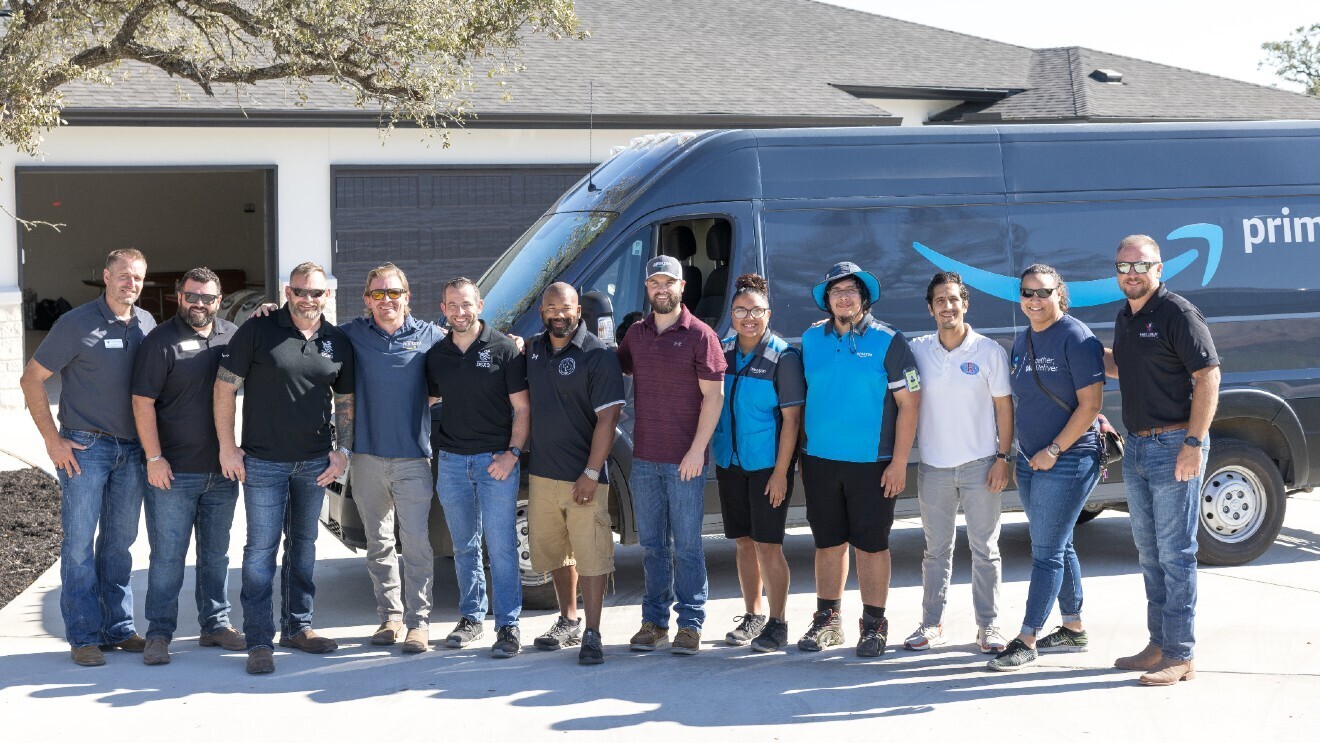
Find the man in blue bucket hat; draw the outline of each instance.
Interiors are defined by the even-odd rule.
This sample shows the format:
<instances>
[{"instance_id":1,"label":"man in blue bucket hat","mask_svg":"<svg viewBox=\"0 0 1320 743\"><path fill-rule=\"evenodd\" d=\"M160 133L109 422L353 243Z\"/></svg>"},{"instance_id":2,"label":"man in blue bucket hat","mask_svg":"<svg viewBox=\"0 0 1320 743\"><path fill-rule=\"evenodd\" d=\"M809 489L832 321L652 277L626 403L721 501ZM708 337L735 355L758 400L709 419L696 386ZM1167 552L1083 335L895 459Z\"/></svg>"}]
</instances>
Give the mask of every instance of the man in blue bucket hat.
<instances>
[{"instance_id":1,"label":"man in blue bucket hat","mask_svg":"<svg viewBox=\"0 0 1320 743\"><path fill-rule=\"evenodd\" d=\"M905 489L908 460L915 436L920 399L920 381L915 359L903 334L871 316L871 305L881 297L877 278L850 261L835 264L812 292L818 307L831 316L829 322L806 329L802 339L803 361L808 388L805 416L806 443L802 465L808 518L816 545L817 610L808 631L798 643L799 650L816 651L844 643L840 605L849 570L849 544L855 550L863 611L856 653L863 658L882 655L888 639L888 622L884 615L891 570L888 542L896 498Z\"/></svg>"}]
</instances>

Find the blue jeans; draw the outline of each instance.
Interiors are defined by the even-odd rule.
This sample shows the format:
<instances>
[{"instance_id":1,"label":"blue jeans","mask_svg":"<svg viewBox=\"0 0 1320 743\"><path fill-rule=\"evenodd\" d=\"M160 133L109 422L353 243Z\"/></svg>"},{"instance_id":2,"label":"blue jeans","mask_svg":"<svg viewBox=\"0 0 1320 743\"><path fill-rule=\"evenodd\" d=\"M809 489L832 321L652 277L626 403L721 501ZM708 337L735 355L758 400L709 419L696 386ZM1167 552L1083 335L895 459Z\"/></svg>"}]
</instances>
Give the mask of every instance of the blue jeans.
<instances>
[{"instance_id":1,"label":"blue jeans","mask_svg":"<svg viewBox=\"0 0 1320 743\"><path fill-rule=\"evenodd\" d=\"M1202 471L1187 483L1175 480L1175 463L1187 430L1181 429L1146 437L1129 434L1125 437L1125 455L1122 463L1133 537L1138 548L1147 599L1147 622L1151 643L1161 648L1166 659L1187 660L1193 657L1195 607L1197 595L1197 503L1209 449L1209 437L1202 444Z\"/></svg>"},{"instance_id":2,"label":"blue jeans","mask_svg":"<svg viewBox=\"0 0 1320 743\"><path fill-rule=\"evenodd\" d=\"M461 455L438 450L436 491L455 547L454 561L459 594L459 608L462 616L477 622L483 621L488 609L487 593L482 561L483 532L490 562L491 594L496 627L518 624L522 603L521 582L516 525L519 466L515 465L504 481L496 480L488 474L487 468L493 460L493 454Z\"/></svg>"},{"instance_id":3,"label":"blue jeans","mask_svg":"<svg viewBox=\"0 0 1320 743\"><path fill-rule=\"evenodd\" d=\"M244 612L243 630L247 637L247 648L273 647L274 627L272 595L277 553L282 532L285 537L281 574L281 634L290 638L311 626L314 594L313 574L319 514L325 491L315 480L329 465L328 456L296 462L276 462L245 456L246 477L243 488L248 538L243 553L241 601Z\"/></svg>"},{"instance_id":4,"label":"blue jeans","mask_svg":"<svg viewBox=\"0 0 1320 743\"><path fill-rule=\"evenodd\" d=\"M643 602L643 621L668 628L671 608L677 613L679 627L690 627L700 631L704 620L708 586L702 538L705 478L701 476L682 482L677 464L657 463L638 459L633 462L630 480L639 540L644 550L645 595Z\"/></svg>"},{"instance_id":5,"label":"blue jeans","mask_svg":"<svg viewBox=\"0 0 1320 743\"><path fill-rule=\"evenodd\" d=\"M227 479L218 473L175 473L169 489L160 489L149 485L145 501L147 531L151 549L145 614L150 626L145 637L171 640L177 628L178 600L184 577L185 558L194 530L196 535L195 596L199 625L203 634L210 634L230 626L228 591L228 551L232 524L238 493L238 483Z\"/></svg>"},{"instance_id":6,"label":"blue jeans","mask_svg":"<svg viewBox=\"0 0 1320 743\"><path fill-rule=\"evenodd\" d=\"M1029 457L1019 455L1016 466L1018 494L1028 518L1033 564L1022 630L1024 634L1039 635L1049 616L1057 596L1063 623L1080 621L1083 599L1080 564L1073 546L1073 530L1085 502L1099 480L1099 456L1095 448L1084 451L1068 450L1063 452L1049 471L1034 471L1028 466Z\"/></svg>"},{"instance_id":7,"label":"blue jeans","mask_svg":"<svg viewBox=\"0 0 1320 743\"><path fill-rule=\"evenodd\" d=\"M144 492L147 486L142 448L138 442L93 432L67 429L60 432L61 437L87 448L73 452L82 474L70 476L63 470L57 472L62 491L61 608L68 643L74 647L118 643L134 635L130 548L136 539Z\"/></svg>"}]
</instances>

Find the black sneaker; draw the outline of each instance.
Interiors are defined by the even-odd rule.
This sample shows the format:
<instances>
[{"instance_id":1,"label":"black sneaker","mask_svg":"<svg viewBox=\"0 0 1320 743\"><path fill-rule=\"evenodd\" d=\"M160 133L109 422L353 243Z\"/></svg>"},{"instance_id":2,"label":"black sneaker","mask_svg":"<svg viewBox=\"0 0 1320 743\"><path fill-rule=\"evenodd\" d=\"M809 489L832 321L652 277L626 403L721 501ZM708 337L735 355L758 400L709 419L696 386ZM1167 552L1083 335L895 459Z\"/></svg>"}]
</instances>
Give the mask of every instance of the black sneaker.
<instances>
[{"instance_id":1,"label":"black sneaker","mask_svg":"<svg viewBox=\"0 0 1320 743\"><path fill-rule=\"evenodd\" d=\"M725 643L732 646L746 646L759 635L766 625L766 616L748 613L734 619L738 624L736 628L726 634Z\"/></svg>"},{"instance_id":2,"label":"black sneaker","mask_svg":"<svg viewBox=\"0 0 1320 743\"><path fill-rule=\"evenodd\" d=\"M886 650L889 625L887 618L882 619L864 615L859 621L860 629L860 636L856 648L856 655L860 657L878 657Z\"/></svg>"},{"instance_id":3,"label":"black sneaker","mask_svg":"<svg viewBox=\"0 0 1320 743\"><path fill-rule=\"evenodd\" d=\"M582 665L592 665L604 663L602 640L599 630L589 629L582 634L578 663Z\"/></svg>"},{"instance_id":4,"label":"black sneaker","mask_svg":"<svg viewBox=\"0 0 1320 743\"><path fill-rule=\"evenodd\" d=\"M842 644L844 640L840 614L835 610L826 609L814 613L811 626L797 644L799 650L812 652Z\"/></svg>"},{"instance_id":5,"label":"black sneaker","mask_svg":"<svg viewBox=\"0 0 1320 743\"><path fill-rule=\"evenodd\" d=\"M517 655L521 652L520 633L518 625L506 625L497 629L497 638L491 648L491 658L509 658Z\"/></svg>"},{"instance_id":6,"label":"black sneaker","mask_svg":"<svg viewBox=\"0 0 1320 743\"><path fill-rule=\"evenodd\" d=\"M1037 651L1027 645L1019 638L1014 637L1009 643L1005 649L987 663L987 669L994 671L1016 671L1036 661L1038 656Z\"/></svg>"},{"instance_id":7,"label":"black sneaker","mask_svg":"<svg viewBox=\"0 0 1320 743\"><path fill-rule=\"evenodd\" d=\"M1054 631L1037 641L1036 649L1038 653L1087 652L1089 639L1085 630L1075 631L1063 626L1058 626Z\"/></svg>"},{"instance_id":8,"label":"black sneaker","mask_svg":"<svg viewBox=\"0 0 1320 743\"><path fill-rule=\"evenodd\" d=\"M761 632L750 644L751 650L758 652L777 652L785 649L788 642L788 627L786 623L778 619L770 618Z\"/></svg>"},{"instance_id":9,"label":"black sneaker","mask_svg":"<svg viewBox=\"0 0 1320 743\"><path fill-rule=\"evenodd\" d=\"M462 617L446 639L446 647L454 649L462 649L472 642L483 637L484 633L483 623Z\"/></svg>"},{"instance_id":10,"label":"black sneaker","mask_svg":"<svg viewBox=\"0 0 1320 743\"><path fill-rule=\"evenodd\" d=\"M581 619L569 620L561 615L557 619L554 625L546 632L534 640L534 647L543 650L557 650L578 645L581 641Z\"/></svg>"}]
</instances>

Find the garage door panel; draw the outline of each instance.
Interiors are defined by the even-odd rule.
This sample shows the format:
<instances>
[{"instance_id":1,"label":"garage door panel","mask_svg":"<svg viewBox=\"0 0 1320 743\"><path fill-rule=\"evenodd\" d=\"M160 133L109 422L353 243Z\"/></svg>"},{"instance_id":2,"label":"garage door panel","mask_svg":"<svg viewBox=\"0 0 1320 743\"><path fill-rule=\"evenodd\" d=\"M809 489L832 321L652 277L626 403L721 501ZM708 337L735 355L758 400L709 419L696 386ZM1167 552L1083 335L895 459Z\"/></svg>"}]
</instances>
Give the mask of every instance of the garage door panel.
<instances>
[{"instance_id":1,"label":"garage door panel","mask_svg":"<svg viewBox=\"0 0 1320 743\"><path fill-rule=\"evenodd\" d=\"M341 178L336 181L336 208L342 209L363 208L375 209L386 208L416 208L419 203L420 178L416 176L369 176L365 177Z\"/></svg>"}]
</instances>

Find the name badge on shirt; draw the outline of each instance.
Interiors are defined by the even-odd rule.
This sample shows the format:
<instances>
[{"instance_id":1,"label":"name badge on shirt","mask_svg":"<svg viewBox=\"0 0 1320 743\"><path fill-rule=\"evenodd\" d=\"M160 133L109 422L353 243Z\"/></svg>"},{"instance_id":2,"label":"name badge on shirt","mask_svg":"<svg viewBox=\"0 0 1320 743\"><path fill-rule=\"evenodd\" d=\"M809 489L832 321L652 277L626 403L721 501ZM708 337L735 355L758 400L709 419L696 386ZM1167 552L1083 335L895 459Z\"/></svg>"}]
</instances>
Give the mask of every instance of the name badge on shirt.
<instances>
[{"instance_id":1,"label":"name badge on shirt","mask_svg":"<svg viewBox=\"0 0 1320 743\"><path fill-rule=\"evenodd\" d=\"M194 339L181 341L178 345L179 350L184 351L195 351L200 349L200 342Z\"/></svg>"},{"instance_id":2,"label":"name badge on shirt","mask_svg":"<svg viewBox=\"0 0 1320 743\"><path fill-rule=\"evenodd\" d=\"M120 349L124 348L124 341L121 339L105 339L104 342L105 347L109 349Z\"/></svg>"}]
</instances>

